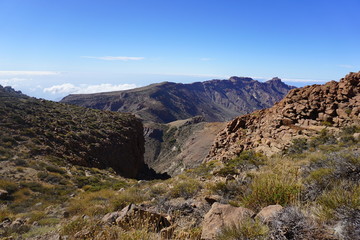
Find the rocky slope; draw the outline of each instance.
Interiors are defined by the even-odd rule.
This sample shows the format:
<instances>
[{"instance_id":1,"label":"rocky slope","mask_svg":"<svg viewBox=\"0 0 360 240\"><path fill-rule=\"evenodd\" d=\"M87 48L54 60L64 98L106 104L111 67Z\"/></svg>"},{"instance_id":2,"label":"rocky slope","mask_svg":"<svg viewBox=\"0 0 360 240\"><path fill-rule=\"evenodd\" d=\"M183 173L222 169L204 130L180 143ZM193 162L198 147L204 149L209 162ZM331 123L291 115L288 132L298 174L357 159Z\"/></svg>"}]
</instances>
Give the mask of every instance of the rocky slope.
<instances>
[{"instance_id":1,"label":"rocky slope","mask_svg":"<svg viewBox=\"0 0 360 240\"><path fill-rule=\"evenodd\" d=\"M254 112L254 113L239 117L229 122L226 128L217 137L207 158L207 161L214 159L228 159L238 155L244 150L251 149L262 152L268 155L280 152L289 146L294 138L308 137L313 136L324 128L335 131L340 127L348 126L354 124L358 124L360 120L360 72L358 73L350 73L339 81L341 82L332 81L322 85L313 85L291 90L284 99L270 108Z\"/></svg>"},{"instance_id":2,"label":"rocky slope","mask_svg":"<svg viewBox=\"0 0 360 240\"><path fill-rule=\"evenodd\" d=\"M144 148L143 127L141 121L132 115L88 109L70 105L37 99L28 97L8 87L0 87L0 130L1 134L0 141L0 155L2 165L12 162L16 159L57 158L61 161L83 166L113 169L122 176L134 178L138 176L146 166L143 159Z\"/></svg>"},{"instance_id":3,"label":"rocky slope","mask_svg":"<svg viewBox=\"0 0 360 240\"><path fill-rule=\"evenodd\" d=\"M226 121L231 119L236 116L249 113L255 110L270 107L276 102L282 99L289 90L294 88L283 83L280 79L276 78L263 83L249 78L232 77L228 80L214 80L189 84L182 84L167 82L157 84L153 84L146 87L123 91L91 94L82 94L70 95L61 100L61 102L97 109L134 113L143 120L160 123L167 123L178 120L185 119L200 115L204 117L206 121Z\"/></svg>"}]
</instances>

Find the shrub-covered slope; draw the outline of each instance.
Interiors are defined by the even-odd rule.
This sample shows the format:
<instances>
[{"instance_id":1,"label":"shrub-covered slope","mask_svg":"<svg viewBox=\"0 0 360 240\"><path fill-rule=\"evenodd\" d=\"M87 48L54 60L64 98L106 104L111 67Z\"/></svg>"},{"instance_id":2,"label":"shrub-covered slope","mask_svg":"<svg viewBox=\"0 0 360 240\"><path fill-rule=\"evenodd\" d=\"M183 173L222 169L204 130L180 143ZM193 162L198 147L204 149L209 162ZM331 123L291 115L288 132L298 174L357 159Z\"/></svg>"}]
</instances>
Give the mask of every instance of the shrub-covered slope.
<instances>
[{"instance_id":1,"label":"shrub-covered slope","mask_svg":"<svg viewBox=\"0 0 360 240\"><path fill-rule=\"evenodd\" d=\"M80 107L27 97L8 88L0 87L0 157L1 161L12 161L16 159L30 158L35 159L40 156L56 157L65 162L90 167L106 168L110 167L123 176L136 178L144 164L143 159L144 147L143 128L141 122L132 115L88 109Z\"/></svg>"}]
</instances>

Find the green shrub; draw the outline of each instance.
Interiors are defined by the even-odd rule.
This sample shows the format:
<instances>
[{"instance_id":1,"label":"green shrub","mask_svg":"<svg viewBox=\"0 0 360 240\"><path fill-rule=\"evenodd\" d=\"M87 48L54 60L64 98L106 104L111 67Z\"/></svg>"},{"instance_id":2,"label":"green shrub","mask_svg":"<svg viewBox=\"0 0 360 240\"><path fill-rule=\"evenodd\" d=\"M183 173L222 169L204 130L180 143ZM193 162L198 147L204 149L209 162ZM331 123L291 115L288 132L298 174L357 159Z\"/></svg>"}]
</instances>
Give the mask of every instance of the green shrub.
<instances>
[{"instance_id":1,"label":"green shrub","mask_svg":"<svg viewBox=\"0 0 360 240\"><path fill-rule=\"evenodd\" d=\"M242 200L245 205L251 208L258 210L269 205L279 204L283 206L289 205L298 202L301 189L301 186L295 178L291 176L282 175L274 174L268 174L264 173L259 175L255 176L250 186L250 193L242 197Z\"/></svg>"},{"instance_id":2,"label":"green shrub","mask_svg":"<svg viewBox=\"0 0 360 240\"><path fill-rule=\"evenodd\" d=\"M210 184L206 187L209 189L214 193L219 195L223 197L224 201L225 200L233 199L240 194L244 194L247 190L248 187L247 184L242 184L236 181L227 181L229 182L224 181L220 181L212 184Z\"/></svg>"},{"instance_id":3,"label":"green shrub","mask_svg":"<svg viewBox=\"0 0 360 240\"><path fill-rule=\"evenodd\" d=\"M315 182L315 184L329 184L329 182L324 179L329 179L329 177L331 177L334 171L334 169L330 168L320 168L311 172L307 179L308 182Z\"/></svg>"},{"instance_id":4,"label":"green shrub","mask_svg":"<svg viewBox=\"0 0 360 240\"><path fill-rule=\"evenodd\" d=\"M215 172L214 175L216 175L220 176L225 177L229 175L235 175L239 174L239 173L235 167L233 166L226 166L222 168Z\"/></svg>"},{"instance_id":5,"label":"green shrub","mask_svg":"<svg viewBox=\"0 0 360 240\"><path fill-rule=\"evenodd\" d=\"M20 166L27 167L28 165L27 161L26 161L22 159L16 159L15 161L14 159L15 166Z\"/></svg>"},{"instance_id":6,"label":"green shrub","mask_svg":"<svg viewBox=\"0 0 360 240\"><path fill-rule=\"evenodd\" d=\"M46 170L50 172L62 174L65 174L66 172L67 171L59 167L50 165L48 166L46 166Z\"/></svg>"},{"instance_id":7,"label":"green shrub","mask_svg":"<svg viewBox=\"0 0 360 240\"><path fill-rule=\"evenodd\" d=\"M214 168L215 167L214 162L210 162L208 163L204 163L191 170L191 174L192 173L196 176L210 176L210 173Z\"/></svg>"},{"instance_id":8,"label":"green shrub","mask_svg":"<svg viewBox=\"0 0 360 240\"><path fill-rule=\"evenodd\" d=\"M23 188L28 188L32 191L34 192L45 193L48 191L48 188L44 187L41 183L35 182L21 182L20 185Z\"/></svg>"},{"instance_id":9,"label":"green shrub","mask_svg":"<svg viewBox=\"0 0 360 240\"><path fill-rule=\"evenodd\" d=\"M297 138L292 140L292 143L287 150L287 153L292 154L298 154L302 153L307 150L308 150L309 146L307 140L308 139L302 138Z\"/></svg>"},{"instance_id":10,"label":"green shrub","mask_svg":"<svg viewBox=\"0 0 360 240\"><path fill-rule=\"evenodd\" d=\"M322 210L320 214L321 218L328 220L332 219L337 216L335 214L342 211L344 209L360 209L360 184L354 184L344 181L343 181L335 185L333 189L328 191L324 191L321 196L320 195L316 201L316 203L320 205Z\"/></svg>"},{"instance_id":11,"label":"green shrub","mask_svg":"<svg viewBox=\"0 0 360 240\"><path fill-rule=\"evenodd\" d=\"M317 136L313 137L309 143L309 146L316 149L320 145L328 145L337 143L337 141L334 135L329 132L326 128L325 128L321 130Z\"/></svg>"},{"instance_id":12,"label":"green shrub","mask_svg":"<svg viewBox=\"0 0 360 240\"><path fill-rule=\"evenodd\" d=\"M341 136L342 135L354 135L352 134L356 133L360 132L360 126L354 125L350 126L349 126L342 128Z\"/></svg>"},{"instance_id":13,"label":"green shrub","mask_svg":"<svg viewBox=\"0 0 360 240\"><path fill-rule=\"evenodd\" d=\"M262 224L260 221L251 219L252 218L248 218L248 219L242 221L242 222L235 224L231 224L230 226L226 226L221 229L220 233L216 236L216 240L232 240L239 239L256 240L267 239L268 235L269 229L266 225Z\"/></svg>"},{"instance_id":14,"label":"green shrub","mask_svg":"<svg viewBox=\"0 0 360 240\"><path fill-rule=\"evenodd\" d=\"M250 150L248 151L243 151L238 157L231 159L230 160L226 162L226 166L238 168L238 169L243 170L254 167L259 168L259 166L260 166L265 164L267 160L266 156L261 153Z\"/></svg>"},{"instance_id":15,"label":"green shrub","mask_svg":"<svg viewBox=\"0 0 360 240\"><path fill-rule=\"evenodd\" d=\"M201 189L201 185L200 184L197 180L189 178L185 178L174 184L173 188L170 189L169 194L171 197L175 198L180 197L189 198L193 196Z\"/></svg>"},{"instance_id":16,"label":"green shrub","mask_svg":"<svg viewBox=\"0 0 360 240\"><path fill-rule=\"evenodd\" d=\"M251 150L249 151L243 151L239 156L229 160L225 162L225 166L216 172L215 175L217 175L225 177L229 175L236 175L241 171L250 170L248 169L257 168L258 170L259 166L260 166L265 164L267 160L266 156L260 153L255 152Z\"/></svg>"},{"instance_id":17,"label":"green shrub","mask_svg":"<svg viewBox=\"0 0 360 240\"><path fill-rule=\"evenodd\" d=\"M110 201L111 209L114 211L121 209L128 205L128 204L133 203L137 204L149 199L149 197L143 193L143 192L136 188L130 188L123 191L121 192L112 199Z\"/></svg>"},{"instance_id":18,"label":"green shrub","mask_svg":"<svg viewBox=\"0 0 360 240\"><path fill-rule=\"evenodd\" d=\"M15 183L11 181L0 179L0 189L4 189L5 190L10 194L14 193L15 192L19 189L19 186Z\"/></svg>"},{"instance_id":19,"label":"green shrub","mask_svg":"<svg viewBox=\"0 0 360 240\"><path fill-rule=\"evenodd\" d=\"M81 230L87 225L88 221L84 220L83 218L79 217L69 222L62 227L61 232L62 234L67 235L74 236L75 234L76 233Z\"/></svg>"}]
</instances>

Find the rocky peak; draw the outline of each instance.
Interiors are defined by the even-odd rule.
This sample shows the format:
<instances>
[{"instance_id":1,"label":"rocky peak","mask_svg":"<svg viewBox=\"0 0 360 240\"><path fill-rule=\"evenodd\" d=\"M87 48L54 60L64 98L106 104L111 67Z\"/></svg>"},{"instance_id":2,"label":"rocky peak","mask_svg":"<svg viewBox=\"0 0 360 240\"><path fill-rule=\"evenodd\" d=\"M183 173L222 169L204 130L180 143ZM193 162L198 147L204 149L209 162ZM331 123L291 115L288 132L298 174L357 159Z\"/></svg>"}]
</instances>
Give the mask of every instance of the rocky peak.
<instances>
[{"instance_id":1,"label":"rocky peak","mask_svg":"<svg viewBox=\"0 0 360 240\"><path fill-rule=\"evenodd\" d=\"M9 93L13 93L22 95L22 92L21 91L17 91L12 88L13 87L8 86L2 87L4 86L0 85L0 92Z\"/></svg>"},{"instance_id":2,"label":"rocky peak","mask_svg":"<svg viewBox=\"0 0 360 240\"><path fill-rule=\"evenodd\" d=\"M358 73L350 73L339 81L341 82L332 81L322 85L314 85L291 90L284 99L270 108L254 112L254 113L238 117L228 123L227 127L218 135L206 160L232 158L244 150L251 149L270 155L281 151L291 144L292 139L299 137L308 137L312 136L325 127L334 131L341 127L360 123L360 72Z\"/></svg>"},{"instance_id":3,"label":"rocky peak","mask_svg":"<svg viewBox=\"0 0 360 240\"><path fill-rule=\"evenodd\" d=\"M246 82L255 81L251 78L247 77L241 77L233 76L229 78L229 81L234 83L239 82Z\"/></svg>"}]
</instances>

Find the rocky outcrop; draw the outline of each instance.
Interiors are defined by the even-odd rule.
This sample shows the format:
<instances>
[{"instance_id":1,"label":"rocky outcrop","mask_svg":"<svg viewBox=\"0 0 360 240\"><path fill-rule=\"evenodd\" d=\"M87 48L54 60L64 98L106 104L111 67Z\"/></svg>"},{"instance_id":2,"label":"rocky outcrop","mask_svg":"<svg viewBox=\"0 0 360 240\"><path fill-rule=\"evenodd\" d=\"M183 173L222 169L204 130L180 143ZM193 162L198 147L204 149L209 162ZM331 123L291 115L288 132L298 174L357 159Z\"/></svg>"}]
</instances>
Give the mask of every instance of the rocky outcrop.
<instances>
[{"instance_id":1,"label":"rocky outcrop","mask_svg":"<svg viewBox=\"0 0 360 240\"><path fill-rule=\"evenodd\" d=\"M205 215L203 223L201 239L206 240L215 239L216 235L219 234L223 227L227 226L231 226L233 224L238 224L247 218L251 218L254 214L252 210L245 208L239 207L235 207L226 204L222 204L215 202L209 212Z\"/></svg>"},{"instance_id":2,"label":"rocky outcrop","mask_svg":"<svg viewBox=\"0 0 360 240\"><path fill-rule=\"evenodd\" d=\"M269 155L279 152L289 146L292 140L297 137L307 137L312 136L325 127L335 130L341 127L359 123L360 115L360 72L349 74L339 82L333 81L327 83L323 85L313 85L291 90L284 99L277 103L272 108L262 110L246 115L237 118L228 123L227 127L220 133L214 143L206 161L213 159L229 159L248 149L253 149Z\"/></svg>"},{"instance_id":3,"label":"rocky outcrop","mask_svg":"<svg viewBox=\"0 0 360 240\"><path fill-rule=\"evenodd\" d=\"M232 77L228 80L213 80L202 82L197 82L190 84L183 84L167 82L156 84L130 90L114 92L90 94L77 94L69 95L60 101L64 103L68 103L90 108L122 112L130 112L138 116L143 120L148 122L167 123L178 120L187 119L199 115L203 116L206 121L217 122L230 120L234 117L251 112L255 110L270 107L277 101L281 100L290 89L295 88L284 84L280 79L275 78L266 82L259 82L250 78Z\"/></svg>"}]
</instances>

